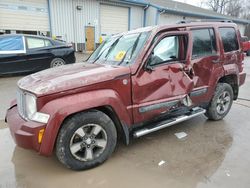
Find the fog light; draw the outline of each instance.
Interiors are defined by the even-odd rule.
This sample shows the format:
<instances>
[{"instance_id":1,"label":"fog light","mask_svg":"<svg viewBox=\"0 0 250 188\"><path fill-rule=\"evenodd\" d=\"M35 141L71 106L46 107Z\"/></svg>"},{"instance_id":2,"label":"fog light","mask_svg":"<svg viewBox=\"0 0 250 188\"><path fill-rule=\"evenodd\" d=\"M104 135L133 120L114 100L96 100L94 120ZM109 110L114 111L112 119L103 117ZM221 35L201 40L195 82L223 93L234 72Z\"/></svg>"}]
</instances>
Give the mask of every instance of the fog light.
<instances>
[{"instance_id":1,"label":"fog light","mask_svg":"<svg viewBox=\"0 0 250 188\"><path fill-rule=\"evenodd\" d=\"M38 143L40 144L42 140L45 129L44 128L40 130L39 129L38 138Z\"/></svg>"}]
</instances>

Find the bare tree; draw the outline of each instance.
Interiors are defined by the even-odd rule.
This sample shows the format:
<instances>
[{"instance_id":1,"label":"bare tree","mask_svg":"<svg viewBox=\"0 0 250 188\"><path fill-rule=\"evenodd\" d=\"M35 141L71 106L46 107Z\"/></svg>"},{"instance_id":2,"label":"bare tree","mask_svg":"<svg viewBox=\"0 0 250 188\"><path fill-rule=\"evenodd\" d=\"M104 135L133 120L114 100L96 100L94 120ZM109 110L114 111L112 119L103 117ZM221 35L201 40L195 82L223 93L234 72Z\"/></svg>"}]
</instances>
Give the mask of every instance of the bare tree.
<instances>
[{"instance_id":1,"label":"bare tree","mask_svg":"<svg viewBox=\"0 0 250 188\"><path fill-rule=\"evenodd\" d=\"M227 4L225 8L225 14L231 16L239 18L241 15L243 11L243 0L230 0Z\"/></svg>"},{"instance_id":2,"label":"bare tree","mask_svg":"<svg viewBox=\"0 0 250 188\"><path fill-rule=\"evenodd\" d=\"M243 3L243 7L242 11L240 15L241 18L250 20L250 2L247 0L245 0Z\"/></svg>"},{"instance_id":3,"label":"bare tree","mask_svg":"<svg viewBox=\"0 0 250 188\"><path fill-rule=\"evenodd\" d=\"M206 4L209 8L218 13L234 17L239 18L250 20L250 1L248 0L203 0L202 2ZM249 37L250 39L250 24L247 24L247 25L243 34Z\"/></svg>"},{"instance_id":4,"label":"bare tree","mask_svg":"<svg viewBox=\"0 0 250 188\"><path fill-rule=\"evenodd\" d=\"M206 2L207 6L213 10L214 11L218 13L223 14L225 13L225 9L227 5L230 1L231 0L207 0Z\"/></svg>"}]
</instances>

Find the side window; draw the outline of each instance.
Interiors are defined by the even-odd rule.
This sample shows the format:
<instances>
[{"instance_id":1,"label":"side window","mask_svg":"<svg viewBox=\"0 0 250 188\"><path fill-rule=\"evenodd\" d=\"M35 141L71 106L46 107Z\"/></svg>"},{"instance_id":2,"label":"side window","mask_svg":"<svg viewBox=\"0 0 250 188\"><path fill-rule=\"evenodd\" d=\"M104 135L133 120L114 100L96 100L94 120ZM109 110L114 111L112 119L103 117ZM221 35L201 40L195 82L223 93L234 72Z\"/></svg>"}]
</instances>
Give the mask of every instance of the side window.
<instances>
[{"instance_id":1,"label":"side window","mask_svg":"<svg viewBox=\"0 0 250 188\"><path fill-rule=\"evenodd\" d=\"M205 56L212 55L216 53L216 41L214 31L213 29L195 29L197 30L192 30L193 40L192 58L200 57Z\"/></svg>"},{"instance_id":2,"label":"side window","mask_svg":"<svg viewBox=\"0 0 250 188\"><path fill-rule=\"evenodd\" d=\"M27 37L27 43L28 49L40 48L50 46L52 45L50 41L45 39L32 37Z\"/></svg>"},{"instance_id":3,"label":"side window","mask_svg":"<svg viewBox=\"0 0 250 188\"><path fill-rule=\"evenodd\" d=\"M45 46L48 47L48 46L52 46L52 44L50 40L45 39L44 42L45 42Z\"/></svg>"},{"instance_id":4,"label":"side window","mask_svg":"<svg viewBox=\"0 0 250 188\"><path fill-rule=\"evenodd\" d=\"M0 37L0 52L3 51L19 51L24 50L23 37L21 36L2 36L4 37Z\"/></svg>"},{"instance_id":5,"label":"side window","mask_svg":"<svg viewBox=\"0 0 250 188\"><path fill-rule=\"evenodd\" d=\"M229 28L223 27L225 28L219 28L219 32L221 36L224 49L225 53L226 52L234 51L239 49L239 46L236 33L235 29L233 28L227 27Z\"/></svg>"},{"instance_id":6,"label":"side window","mask_svg":"<svg viewBox=\"0 0 250 188\"><path fill-rule=\"evenodd\" d=\"M176 60L180 59L179 58L179 41L178 36L170 36L163 39L157 44L153 50L150 60L150 65L154 65L169 61Z\"/></svg>"}]
</instances>

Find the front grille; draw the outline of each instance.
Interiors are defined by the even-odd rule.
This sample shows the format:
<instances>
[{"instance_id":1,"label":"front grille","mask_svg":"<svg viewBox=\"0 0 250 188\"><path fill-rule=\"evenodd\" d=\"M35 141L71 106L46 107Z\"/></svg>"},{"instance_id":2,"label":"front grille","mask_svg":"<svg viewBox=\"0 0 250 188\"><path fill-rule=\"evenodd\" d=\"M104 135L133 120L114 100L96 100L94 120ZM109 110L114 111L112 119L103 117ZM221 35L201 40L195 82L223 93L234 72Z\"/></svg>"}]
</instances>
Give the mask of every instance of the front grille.
<instances>
[{"instance_id":1,"label":"front grille","mask_svg":"<svg viewBox=\"0 0 250 188\"><path fill-rule=\"evenodd\" d=\"M18 89L17 92L17 98L16 96L17 100L17 104L19 115L24 119L26 119L25 106L25 94L22 90Z\"/></svg>"}]
</instances>

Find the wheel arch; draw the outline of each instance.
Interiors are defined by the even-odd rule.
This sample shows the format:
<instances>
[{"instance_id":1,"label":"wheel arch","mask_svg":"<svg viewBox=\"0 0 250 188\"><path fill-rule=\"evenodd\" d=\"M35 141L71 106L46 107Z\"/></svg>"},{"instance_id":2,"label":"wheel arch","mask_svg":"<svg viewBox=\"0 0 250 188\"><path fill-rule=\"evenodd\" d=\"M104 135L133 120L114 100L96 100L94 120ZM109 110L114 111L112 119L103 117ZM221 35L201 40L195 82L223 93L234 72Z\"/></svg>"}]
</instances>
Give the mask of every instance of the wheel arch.
<instances>
[{"instance_id":1,"label":"wheel arch","mask_svg":"<svg viewBox=\"0 0 250 188\"><path fill-rule=\"evenodd\" d=\"M121 138L125 139L125 143L127 144L129 140L128 128L127 125L130 125L131 121L132 121L128 111L121 100L115 92L111 90L98 90L100 91L95 91L78 94L56 99L47 103L40 111L47 114L50 114L51 117L46 127L40 149L40 154L47 156L51 155L53 151L55 142L57 138L58 133L64 121L77 113L86 111L91 110L97 110L101 111L110 117L114 123L116 127L118 134L122 133L121 134ZM99 98L93 98L93 95L100 96Z\"/></svg>"},{"instance_id":2,"label":"wheel arch","mask_svg":"<svg viewBox=\"0 0 250 188\"><path fill-rule=\"evenodd\" d=\"M117 114L114 109L110 106L106 105L107 106L101 106L94 109L96 109L106 114L112 120L116 127L118 138L118 139L122 139L123 143L127 145L129 144L129 130L125 123L121 122Z\"/></svg>"},{"instance_id":3,"label":"wheel arch","mask_svg":"<svg viewBox=\"0 0 250 188\"><path fill-rule=\"evenodd\" d=\"M62 122L60 128L59 126L58 134L62 127L63 123L75 115L83 112L94 111L99 111L103 113L109 117L113 122L115 126L117 132L118 140L120 139L122 140L124 144L128 145L129 143L129 132L128 128L125 124L121 122L117 114L113 108L111 107L113 106L105 105L103 106L101 106L87 109L70 114L66 117L64 119ZM56 139L57 141L58 135L57 133L55 141Z\"/></svg>"},{"instance_id":4,"label":"wheel arch","mask_svg":"<svg viewBox=\"0 0 250 188\"><path fill-rule=\"evenodd\" d=\"M230 85L232 87L234 96L233 97L234 100L237 100L239 91L238 76L235 74L228 74L230 75L226 75L222 77L218 80L218 83L226 83Z\"/></svg>"}]
</instances>

